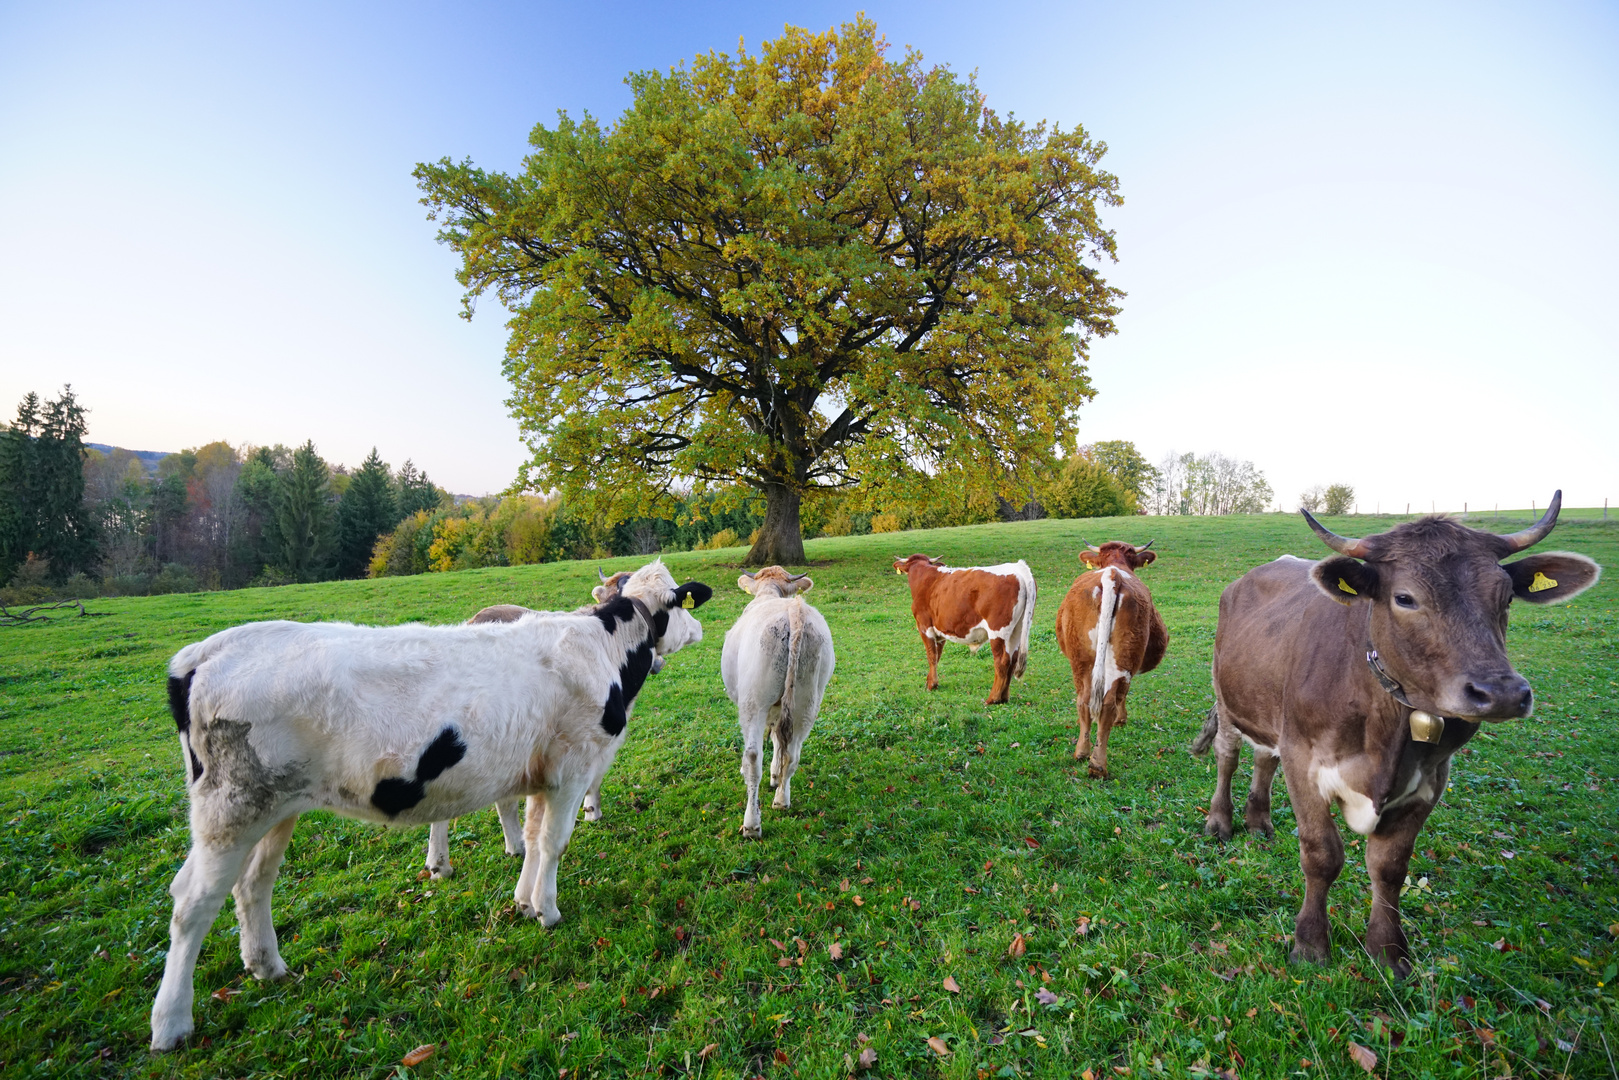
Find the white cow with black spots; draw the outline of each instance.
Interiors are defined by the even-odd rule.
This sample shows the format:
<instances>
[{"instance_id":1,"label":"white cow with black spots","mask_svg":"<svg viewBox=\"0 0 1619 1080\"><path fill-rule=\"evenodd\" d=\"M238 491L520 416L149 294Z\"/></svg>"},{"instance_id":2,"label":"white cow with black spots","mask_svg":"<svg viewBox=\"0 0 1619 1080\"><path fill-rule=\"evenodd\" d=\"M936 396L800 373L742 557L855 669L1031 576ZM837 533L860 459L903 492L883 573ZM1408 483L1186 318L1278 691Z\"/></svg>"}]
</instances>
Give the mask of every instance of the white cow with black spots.
<instances>
[{"instance_id":1,"label":"white cow with black spots","mask_svg":"<svg viewBox=\"0 0 1619 1080\"><path fill-rule=\"evenodd\" d=\"M702 639L701 626L684 608L700 606L712 593L705 584L678 585L659 561L635 572L618 597L589 614L537 617L484 625L367 627L344 624L253 623L221 632L179 651L170 664L169 692L186 770L193 847L169 889L174 898L170 950L152 1013L152 1048L172 1049L192 1032L193 976L197 953L228 892L236 896L241 953L249 973L266 980L286 975L271 916L271 889L299 813L318 808L385 824L424 824L456 817L517 795L527 796L524 863L514 896L520 909L549 927L557 923L556 872L585 794L607 769L624 739L629 711L655 659Z\"/></svg>"},{"instance_id":2,"label":"white cow with black spots","mask_svg":"<svg viewBox=\"0 0 1619 1080\"><path fill-rule=\"evenodd\" d=\"M748 793L742 832L746 838L760 838L762 827L758 796L764 735L769 734L773 744L770 778L776 790L773 807L789 808L791 779L798 766L804 741L812 728L835 663L832 638L824 618L799 595L814 585L806 575L792 575L775 565L738 578L739 587L754 596L725 637L721 661L722 681L731 700L737 704L744 745L741 768Z\"/></svg>"}]
</instances>

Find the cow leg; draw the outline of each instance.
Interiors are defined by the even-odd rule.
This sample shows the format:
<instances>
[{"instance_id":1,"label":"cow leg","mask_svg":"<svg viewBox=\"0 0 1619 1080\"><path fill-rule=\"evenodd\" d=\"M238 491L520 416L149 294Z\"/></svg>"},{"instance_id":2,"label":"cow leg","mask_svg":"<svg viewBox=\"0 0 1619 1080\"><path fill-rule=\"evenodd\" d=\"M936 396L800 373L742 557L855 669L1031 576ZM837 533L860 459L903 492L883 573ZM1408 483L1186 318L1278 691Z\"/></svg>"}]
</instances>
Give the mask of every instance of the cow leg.
<instances>
[{"instance_id":1,"label":"cow leg","mask_svg":"<svg viewBox=\"0 0 1619 1080\"><path fill-rule=\"evenodd\" d=\"M1244 820L1247 831L1269 838L1275 836L1271 815L1271 797L1275 772L1280 762L1279 755L1256 748L1254 752L1254 762L1250 788L1245 808Z\"/></svg>"},{"instance_id":2,"label":"cow leg","mask_svg":"<svg viewBox=\"0 0 1619 1080\"><path fill-rule=\"evenodd\" d=\"M453 876L454 870L449 858L448 849L448 821L437 821L430 824L425 866L433 880L447 879Z\"/></svg>"},{"instance_id":3,"label":"cow leg","mask_svg":"<svg viewBox=\"0 0 1619 1080\"><path fill-rule=\"evenodd\" d=\"M583 805L586 821L597 821L601 819L600 794L600 786L601 780L599 777L586 794Z\"/></svg>"},{"instance_id":4,"label":"cow leg","mask_svg":"<svg viewBox=\"0 0 1619 1080\"><path fill-rule=\"evenodd\" d=\"M225 899L230 892L259 836L254 834L231 847L214 847L197 841L169 888L174 900L170 929L171 943L151 1017L152 1036L151 1048L160 1051L174 1048L193 1032L193 981L196 961L204 940Z\"/></svg>"},{"instance_id":5,"label":"cow leg","mask_svg":"<svg viewBox=\"0 0 1619 1080\"><path fill-rule=\"evenodd\" d=\"M537 822L532 810L533 799L530 800L530 812L525 823L525 845L529 854L537 859L537 874L530 902L530 912L539 918L543 926L548 928L560 923L562 916L557 905L556 875L560 857L566 851L589 781L577 781L568 787L545 792L545 813Z\"/></svg>"},{"instance_id":6,"label":"cow leg","mask_svg":"<svg viewBox=\"0 0 1619 1080\"><path fill-rule=\"evenodd\" d=\"M924 642L928 663L928 673L926 687L930 691L938 689L939 684L937 670L940 659L942 655L943 639L934 637L928 630L924 629L920 631Z\"/></svg>"},{"instance_id":7,"label":"cow leg","mask_svg":"<svg viewBox=\"0 0 1619 1080\"><path fill-rule=\"evenodd\" d=\"M1235 726L1228 721L1222 712L1219 717L1219 725L1215 740L1215 750L1217 774L1216 786L1205 823L1204 832L1222 842L1228 841L1232 837L1234 809L1231 796L1231 781L1239 761L1241 741Z\"/></svg>"},{"instance_id":8,"label":"cow leg","mask_svg":"<svg viewBox=\"0 0 1619 1080\"><path fill-rule=\"evenodd\" d=\"M538 913L533 906L533 902L540 864L538 837L545 818L550 811L546 793L529 796L526 801L523 831L524 839L524 857L518 882L514 891L514 900L521 914L528 917L536 917Z\"/></svg>"},{"instance_id":9,"label":"cow leg","mask_svg":"<svg viewBox=\"0 0 1619 1080\"><path fill-rule=\"evenodd\" d=\"M791 731L778 723L774 737L773 769L779 776L772 804L774 808L789 809L791 804L790 783L799 763L801 750L809 725L805 723L797 723Z\"/></svg>"},{"instance_id":10,"label":"cow leg","mask_svg":"<svg viewBox=\"0 0 1619 1080\"><path fill-rule=\"evenodd\" d=\"M272 827L253 849L233 890L239 927L241 956L245 967L255 978L264 981L278 980L287 974L287 968L279 953L271 911L273 885L292 835L297 817L295 813Z\"/></svg>"},{"instance_id":11,"label":"cow leg","mask_svg":"<svg viewBox=\"0 0 1619 1080\"><path fill-rule=\"evenodd\" d=\"M991 692L986 704L1008 703L1013 659L1002 639L994 637L990 642L994 666L994 680Z\"/></svg>"},{"instance_id":12,"label":"cow leg","mask_svg":"<svg viewBox=\"0 0 1619 1080\"><path fill-rule=\"evenodd\" d=\"M1398 815L1393 823L1381 822L1377 831L1366 838L1366 864L1372 884L1372 912L1368 923L1365 940L1365 950L1390 968L1396 978L1405 979L1411 971L1407 938L1401 925L1400 892L1406 878L1416 838L1433 807L1412 806L1407 813Z\"/></svg>"},{"instance_id":13,"label":"cow leg","mask_svg":"<svg viewBox=\"0 0 1619 1080\"><path fill-rule=\"evenodd\" d=\"M1344 848L1338 827L1331 814L1331 805L1307 780L1307 765L1296 769L1283 762L1284 778L1298 826L1301 866L1305 879L1305 897L1296 920L1294 946L1291 956L1292 961L1326 962L1330 955L1330 926L1327 908L1329 890L1343 868ZM1303 756L1308 761L1307 749Z\"/></svg>"},{"instance_id":14,"label":"cow leg","mask_svg":"<svg viewBox=\"0 0 1619 1080\"><path fill-rule=\"evenodd\" d=\"M1089 756L1092 749L1091 739L1092 717L1089 706L1090 698L1090 667L1088 663L1081 667L1079 660L1073 661L1077 713L1080 734L1075 746L1074 755L1076 759Z\"/></svg>"},{"instance_id":15,"label":"cow leg","mask_svg":"<svg viewBox=\"0 0 1619 1080\"><path fill-rule=\"evenodd\" d=\"M741 770L746 790L746 807L741 831L744 838L757 839L762 836L762 824L758 793L762 772L763 739L768 716L749 716L744 714L741 723L744 745L741 763Z\"/></svg>"},{"instance_id":16,"label":"cow leg","mask_svg":"<svg viewBox=\"0 0 1619 1080\"><path fill-rule=\"evenodd\" d=\"M1128 684L1119 679L1110 687L1104 700L1098 724L1099 732L1097 743L1089 755L1088 774L1092 779L1108 779L1107 754L1108 742L1112 728L1121 724L1125 709L1124 696L1128 691Z\"/></svg>"},{"instance_id":17,"label":"cow leg","mask_svg":"<svg viewBox=\"0 0 1619 1080\"><path fill-rule=\"evenodd\" d=\"M496 810L502 829L506 855L512 856L522 856L524 852L524 840L522 823L518 813L519 799L496 802ZM599 780L596 786L593 791L599 790Z\"/></svg>"}]
</instances>

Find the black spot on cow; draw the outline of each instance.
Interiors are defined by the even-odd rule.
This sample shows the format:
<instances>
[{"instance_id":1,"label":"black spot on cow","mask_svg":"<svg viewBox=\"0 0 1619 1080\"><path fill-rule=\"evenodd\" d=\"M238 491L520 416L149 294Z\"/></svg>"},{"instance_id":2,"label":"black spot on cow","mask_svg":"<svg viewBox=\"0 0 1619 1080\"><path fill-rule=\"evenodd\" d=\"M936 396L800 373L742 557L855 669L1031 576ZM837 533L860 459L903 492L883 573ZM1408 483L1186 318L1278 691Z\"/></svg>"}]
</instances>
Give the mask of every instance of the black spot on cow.
<instances>
[{"instance_id":1,"label":"black spot on cow","mask_svg":"<svg viewBox=\"0 0 1619 1080\"><path fill-rule=\"evenodd\" d=\"M190 743L189 734L191 723L189 708L189 697L195 670L187 673L183 679L171 675L168 679L168 691L170 708L189 758L191 780L194 782L202 777L203 771L202 765Z\"/></svg>"},{"instance_id":2,"label":"black spot on cow","mask_svg":"<svg viewBox=\"0 0 1619 1080\"><path fill-rule=\"evenodd\" d=\"M183 678L171 675L168 679L168 694L171 711L179 732L182 736L188 732L191 724L189 709L189 698L192 682L195 674L194 670L187 673Z\"/></svg>"},{"instance_id":3,"label":"black spot on cow","mask_svg":"<svg viewBox=\"0 0 1619 1080\"><path fill-rule=\"evenodd\" d=\"M592 613L602 624L609 634L613 633L619 623L628 623L634 620L636 614L635 603L629 598L619 596L597 606Z\"/></svg>"},{"instance_id":4,"label":"black spot on cow","mask_svg":"<svg viewBox=\"0 0 1619 1080\"><path fill-rule=\"evenodd\" d=\"M445 771L463 759L467 748L455 726L447 726L423 752L418 761L415 779L408 781L399 777L384 778L378 782L371 796L371 803L390 818L420 803L425 798L425 784L437 778Z\"/></svg>"},{"instance_id":5,"label":"black spot on cow","mask_svg":"<svg viewBox=\"0 0 1619 1080\"><path fill-rule=\"evenodd\" d=\"M417 780L424 783L435 779L464 758L467 748L455 727L448 725L420 756L417 771Z\"/></svg>"},{"instance_id":6,"label":"black spot on cow","mask_svg":"<svg viewBox=\"0 0 1619 1080\"><path fill-rule=\"evenodd\" d=\"M661 640L667 631L670 618L670 613L666 610L660 610L653 618L653 642Z\"/></svg>"},{"instance_id":7,"label":"black spot on cow","mask_svg":"<svg viewBox=\"0 0 1619 1080\"><path fill-rule=\"evenodd\" d=\"M633 703L651 670L654 656L654 652L651 641L645 641L628 653L620 669L618 680L627 709Z\"/></svg>"},{"instance_id":8,"label":"black spot on cow","mask_svg":"<svg viewBox=\"0 0 1619 1080\"><path fill-rule=\"evenodd\" d=\"M617 737L627 725L627 710L622 688L618 683L614 683L609 690L607 699L604 705L601 725L610 737Z\"/></svg>"}]
</instances>

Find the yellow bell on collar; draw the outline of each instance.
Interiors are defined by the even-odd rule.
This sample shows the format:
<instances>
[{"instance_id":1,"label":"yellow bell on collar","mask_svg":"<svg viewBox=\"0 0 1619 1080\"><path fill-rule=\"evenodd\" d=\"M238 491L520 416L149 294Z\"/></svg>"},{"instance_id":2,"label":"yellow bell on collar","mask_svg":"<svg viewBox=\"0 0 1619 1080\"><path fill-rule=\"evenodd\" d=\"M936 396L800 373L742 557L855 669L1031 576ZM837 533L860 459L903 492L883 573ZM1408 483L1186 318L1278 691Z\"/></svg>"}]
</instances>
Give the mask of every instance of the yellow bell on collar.
<instances>
[{"instance_id":1,"label":"yellow bell on collar","mask_svg":"<svg viewBox=\"0 0 1619 1080\"><path fill-rule=\"evenodd\" d=\"M1422 710L1412 710L1409 719L1411 736L1414 741L1425 743L1439 743L1443 737L1445 726L1444 719Z\"/></svg>"}]
</instances>

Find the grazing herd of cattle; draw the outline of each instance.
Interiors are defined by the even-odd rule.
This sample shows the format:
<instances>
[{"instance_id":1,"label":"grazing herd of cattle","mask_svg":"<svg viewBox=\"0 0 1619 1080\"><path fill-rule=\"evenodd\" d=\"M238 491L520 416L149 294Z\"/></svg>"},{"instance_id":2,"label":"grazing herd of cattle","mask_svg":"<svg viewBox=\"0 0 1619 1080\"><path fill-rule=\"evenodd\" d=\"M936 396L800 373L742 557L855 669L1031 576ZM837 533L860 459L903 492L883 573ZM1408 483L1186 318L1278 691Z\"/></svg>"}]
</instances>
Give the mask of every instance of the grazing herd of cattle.
<instances>
[{"instance_id":1,"label":"grazing herd of cattle","mask_svg":"<svg viewBox=\"0 0 1619 1080\"><path fill-rule=\"evenodd\" d=\"M186 768L193 847L172 884L171 948L152 1014L152 1047L170 1050L191 1034L194 962L227 893L235 894L243 964L259 980L285 976L270 909L271 890L298 815L315 808L393 825L430 824L427 866L434 877L449 875L447 820L492 805L499 811L508 853L524 855L514 900L547 928L558 923L556 868L580 813L600 818L599 784L623 742L639 689L670 655L703 638L693 611L713 595L702 582L677 583L659 560L601 580L590 605L569 613L494 606L458 626L256 623L229 629L183 649L169 663L169 694ZM1568 599L1595 583L1601 568L1580 554L1542 553L1501 565L1501 560L1542 540L1556 523L1560 492L1538 524L1504 537L1431 516L1361 540L1337 536L1304 515L1335 555L1316 563L1284 555L1237 580L1222 594L1213 666L1215 702L1192 751L1216 750L1218 777L1205 831L1223 841L1232 835L1231 779L1243 741L1256 755L1244 824L1269 836L1271 785L1280 763L1298 825L1306 894L1296 925L1294 959L1323 960L1328 956L1327 891L1343 866L1343 843L1329 812L1336 803L1349 827L1363 834L1375 897L1366 946L1400 975L1410 971L1398 900L1417 833L1445 789L1450 759L1484 721L1527 716L1534 696L1505 656L1506 607L1514 597L1537 604ZM758 794L764 737L771 736L773 806L789 807L791 780L836 662L828 623L802 597L813 581L772 566L737 581L752 598L725 638L720 674L742 727L743 836L762 834ZM1137 573L1157 557L1149 548L1111 541L1081 553L1088 570L1073 583L1057 614L1057 641L1072 665L1080 730L1075 756L1088 756L1090 776L1106 777L1109 731L1124 722L1130 681L1162 661L1168 633ZM927 654L930 691L945 641L991 647L996 672L988 703L1003 703L1027 664L1036 585L1026 563L958 569L916 554L894 562L911 587L913 614ZM528 800L520 828L516 800Z\"/></svg>"}]
</instances>

